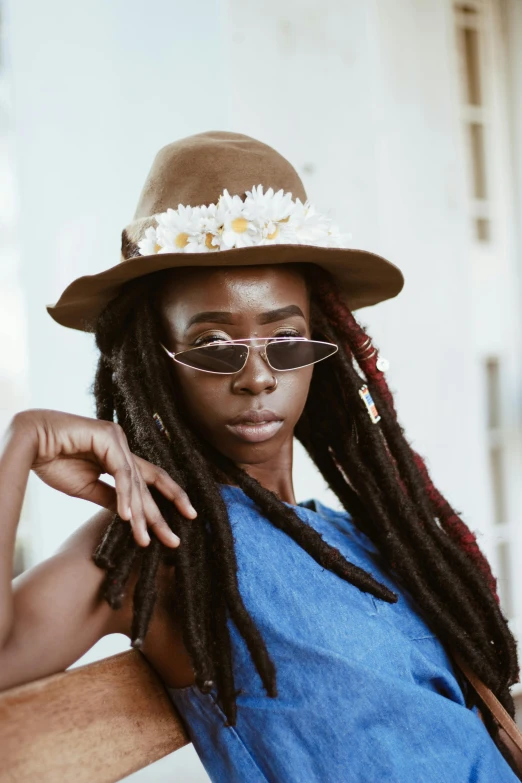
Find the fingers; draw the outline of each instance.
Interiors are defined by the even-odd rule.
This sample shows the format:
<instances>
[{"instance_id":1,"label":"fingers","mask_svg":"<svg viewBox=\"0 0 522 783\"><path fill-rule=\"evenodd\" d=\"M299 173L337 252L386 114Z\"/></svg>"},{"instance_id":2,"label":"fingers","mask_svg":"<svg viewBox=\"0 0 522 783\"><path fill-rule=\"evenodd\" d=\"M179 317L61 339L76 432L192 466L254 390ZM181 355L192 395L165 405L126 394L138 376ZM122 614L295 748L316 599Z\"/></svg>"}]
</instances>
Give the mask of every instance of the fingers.
<instances>
[{"instance_id":1,"label":"fingers","mask_svg":"<svg viewBox=\"0 0 522 783\"><path fill-rule=\"evenodd\" d=\"M144 511L149 528L151 528L158 539L162 541L165 545L172 547L177 547L180 543L180 538L171 531L167 523L161 514L146 485L145 486L143 500Z\"/></svg>"},{"instance_id":2,"label":"fingers","mask_svg":"<svg viewBox=\"0 0 522 783\"><path fill-rule=\"evenodd\" d=\"M149 527L166 546L177 547L181 541L170 529L148 489L148 485L153 485L167 498L173 501L180 513L192 520L197 514L184 490L164 470L131 452L123 429L117 425L112 425L111 438L112 442L105 455L107 466L115 480L117 500L117 511L121 518L130 522L135 540L141 546L146 547L150 542Z\"/></svg>"},{"instance_id":3,"label":"fingers","mask_svg":"<svg viewBox=\"0 0 522 783\"><path fill-rule=\"evenodd\" d=\"M139 545L145 547L150 543L150 537L147 531L147 522L144 510L142 497L143 491L142 480L127 442L123 429L117 424L108 423L106 427L107 435L107 442L104 442L104 454L97 454L102 448L95 439L93 445L96 455L106 467L107 471L114 477L117 500L116 509L121 518L130 522L134 538Z\"/></svg>"},{"instance_id":4,"label":"fingers","mask_svg":"<svg viewBox=\"0 0 522 783\"><path fill-rule=\"evenodd\" d=\"M164 496L173 501L180 512L189 519L193 519L197 516L197 512L192 505L187 494L169 475L166 471L141 458L134 454L133 456L143 477L148 486L154 485Z\"/></svg>"},{"instance_id":5,"label":"fingers","mask_svg":"<svg viewBox=\"0 0 522 783\"><path fill-rule=\"evenodd\" d=\"M151 495L146 482L137 466L137 457L131 453L135 468L133 476L133 486L134 490L130 521L132 526L135 539L141 546L147 546L150 542L150 536L148 532L148 528L152 529L157 537L167 546L174 547L179 545L180 539L172 532Z\"/></svg>"},{"instance_id":6,"label":"fingers","mask_svg":"<svg viewBox=\"0 0 522 783\"><path fill-rule=\"evenodd\" d=\"M143 494L145 490L141 476L134 462L133 455L130 453L130 463L132 471L132 475L131 479L132 485L132 495L130 509L130 521L134 537L137 542L140 546L147 546L150 542L150 537L147 531L147 521L144 506Z\"/></svg>"},{"instance_id":7,"label":"fingers","mask_svg":"<svg viewBox=\"0 0 522 783\"><path fill-rule=\"evenodd\" d=\"M118 455L118 466L109 471L114 477L117 496L117 512L122 519L130 520L132 514L133 492L133 470L129 459L122 449L122 453Z\"/></svg>"}]
</instances>

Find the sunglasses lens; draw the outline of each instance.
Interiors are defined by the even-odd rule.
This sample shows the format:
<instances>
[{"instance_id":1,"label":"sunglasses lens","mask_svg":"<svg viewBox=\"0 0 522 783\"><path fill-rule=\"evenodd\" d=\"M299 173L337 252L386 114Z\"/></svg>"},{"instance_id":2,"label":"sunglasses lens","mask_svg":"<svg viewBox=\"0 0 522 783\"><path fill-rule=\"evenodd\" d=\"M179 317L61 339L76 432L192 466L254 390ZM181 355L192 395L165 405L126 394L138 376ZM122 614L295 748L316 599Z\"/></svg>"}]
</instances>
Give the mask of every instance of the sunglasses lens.
<instances>
[{"instance_id":1,"label":"sunglasses lens","mask_svg":"<svg viewBox=\"0 0 522 783\"><path fill-rule=\"evenodd\" d=\"M297 369L315 363L332 355L337 351L337 347L326 343L306 340L289 340L285 341L280 341L267 344L266 349L267 357L272 367L277 370L286 370Z\"/></svg>"},{"instance_id":2,"label":"sunglasses lens","mask_svg":"<svg viewBox=\"0 0 522 783\"><path fill-rule=\"evenodd\" d=\"M234 373L239 371L243 366L246 360L248 350L244 345L215 344L189 350L182 352L176 357L179 362L195 369L218 373Z\"/></svg>"}]
</instances>

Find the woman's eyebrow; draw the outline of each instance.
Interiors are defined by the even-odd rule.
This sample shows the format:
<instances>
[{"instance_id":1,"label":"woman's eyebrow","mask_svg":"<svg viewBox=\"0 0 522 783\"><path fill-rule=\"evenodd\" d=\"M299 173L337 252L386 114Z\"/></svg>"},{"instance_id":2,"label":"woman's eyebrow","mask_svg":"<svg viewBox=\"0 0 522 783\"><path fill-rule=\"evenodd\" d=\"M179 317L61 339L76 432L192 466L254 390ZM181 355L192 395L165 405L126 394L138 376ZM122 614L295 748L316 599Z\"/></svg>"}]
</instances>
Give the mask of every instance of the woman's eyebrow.
<instances>
[{"instance_id":1,"label":"woman's eyebrow","mask_svg":"<svg viewBox=\"0 0 522 783\"><path fill-rule=\"evenodd\" d=\"M289 305L284 307L262 313L256 317L256 322L261 325L281 320L287 317L295 315L305 318L303 311L296 305ZM234 314L226 311L203 311L192 316L189 320L186 327L187 329L191 326L198 323L207 323L211 322L215 323L232 324L233 322Z\"/></svg>"},{"instance_id":2,"label":"woman's eyebrow","mask_svg":"<svg viewBox=\"0 0 522 783\"><path fill-rule=\"evenodd\" d=\"M295 315L301 316L304 320L305 316L300 307L296 305L289 305L287 306L263 313L256 317L256 322L261 325L284 319L284 318Z\"/></svg>"}]
</instances>

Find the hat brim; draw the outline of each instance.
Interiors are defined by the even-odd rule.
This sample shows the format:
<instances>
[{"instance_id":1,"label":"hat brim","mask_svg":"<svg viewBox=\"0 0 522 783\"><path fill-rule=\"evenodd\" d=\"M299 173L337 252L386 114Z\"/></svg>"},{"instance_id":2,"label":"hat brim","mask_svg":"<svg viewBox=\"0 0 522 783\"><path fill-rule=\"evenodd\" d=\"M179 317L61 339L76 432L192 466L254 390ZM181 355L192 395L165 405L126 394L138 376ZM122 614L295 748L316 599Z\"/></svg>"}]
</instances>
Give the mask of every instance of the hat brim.
<instances>
[{"instance_id":1,"label":"hat brim","mask_svg":"<svg viewBox=\"0 0 522 783\"><path fill-rule=\"evenodd\" d=\"M169 253L133 257L95 275L82 276L69 284L55 304L47 306L47 310L54 320L64 326L83 331L93 331L97 317L104 308L117 294L124 282L164 269L180 267L229 266L298 263L314 263L330 271L339 284L339 292L343 300L352 311L375 304L397 296L403 288L404 278L399 268L384 258L369 251L356 249L324 248L306 245L277 244L220 250L213 253Z\"/></svg>"}]
</instances>

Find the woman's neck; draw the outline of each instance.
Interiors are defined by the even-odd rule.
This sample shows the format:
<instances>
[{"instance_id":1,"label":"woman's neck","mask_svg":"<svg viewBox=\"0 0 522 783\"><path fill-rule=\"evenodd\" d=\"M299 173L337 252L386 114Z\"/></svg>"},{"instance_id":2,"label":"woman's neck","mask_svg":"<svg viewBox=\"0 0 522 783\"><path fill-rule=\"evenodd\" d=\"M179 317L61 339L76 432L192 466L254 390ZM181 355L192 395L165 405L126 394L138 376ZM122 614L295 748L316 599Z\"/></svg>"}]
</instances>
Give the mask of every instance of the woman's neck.
<instances>
[{"instance_id":1,"label":"woman's neck","mask_svg":"<svg viewBox=\"0 0 522 783\"><path fill-rule=\"evenodd\" d=\"M253 478L257 480L263 487L271 491L275 494L283 501L295 505L296 501L293 486L292 474L293 458L293 444L292 442L285 444L276 457L262 463L250 464L242 464L238 463L238 466ZM233 484L230 480L228 483Z\"/></svg>"}]
</instances>

